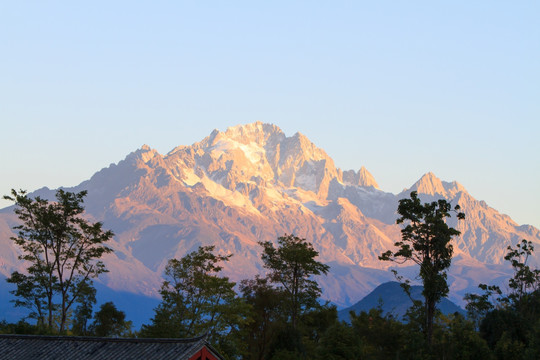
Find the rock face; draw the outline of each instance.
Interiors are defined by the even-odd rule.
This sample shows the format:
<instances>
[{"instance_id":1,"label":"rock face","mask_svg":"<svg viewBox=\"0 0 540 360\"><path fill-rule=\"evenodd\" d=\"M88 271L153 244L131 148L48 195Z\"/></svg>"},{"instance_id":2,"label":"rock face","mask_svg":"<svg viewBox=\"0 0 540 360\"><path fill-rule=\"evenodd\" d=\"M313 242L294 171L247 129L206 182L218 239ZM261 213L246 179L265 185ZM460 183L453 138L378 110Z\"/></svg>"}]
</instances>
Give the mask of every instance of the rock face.
<instances>
[{"instance_id":1,"label":"rock face","mask_svg":"<svg viewBox=\"0 0 540 360\"><path fill-rule=\"evenodd\" d=\"M162 281L161 275L168 260L194 250L200 245L215 245L217 252L234 255L225 268L225 274L238 281L262 272L259 241L274 240L285 234L291 233L311 241L320 253L320 260L331 265L330 275L322 279L325 297L341 305L351 305L381 283L392 279L386 268L389 264L380 262L377 257L400 238L400 228L395 224L397 201L416 189L425 201L443 198L461 206L467 218L458 224L450 221L464 234L456 240L456 258L451 275L453 294L461 294L481 281L499 278L503 275L495 265L501 264L508 245L524 238L533 241L540 249L540 232L532 226L520 226L483 202L475 200L460 184L443 182L431 173L425 175L409 189L396 195L380 190L373 176L362 166L359 171L337 169L331 158L299 132L288 138L276 125L257 123L232 127L223 132L215 130L203 140L190 146L179 146L164 156L145 145L119 162L101 170L90 179L69 190L78 191L85 189L89 192L85 205L88 217L104 222L105 227L114 231L116 235L111 245L116 251L105 259L110 272L103 277L104 283L111 288L155 296ZM16 259L17 252L10 240L11 228L17 221L9 207L0 212L0 272L5 275L22 266ZM44 189L37 191L43 196L53 197L55 191ZM538 254L533 260L538 265Z\"/></svg>"}]
</instances>

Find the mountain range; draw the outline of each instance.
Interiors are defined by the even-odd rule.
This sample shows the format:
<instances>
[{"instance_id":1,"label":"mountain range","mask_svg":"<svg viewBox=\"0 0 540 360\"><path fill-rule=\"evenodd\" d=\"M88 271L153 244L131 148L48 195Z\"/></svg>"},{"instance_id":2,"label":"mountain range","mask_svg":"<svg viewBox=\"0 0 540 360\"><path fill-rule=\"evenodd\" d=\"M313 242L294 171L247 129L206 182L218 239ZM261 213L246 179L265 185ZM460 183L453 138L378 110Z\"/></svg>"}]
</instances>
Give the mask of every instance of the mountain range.
<instances>
[{"instance_id":1,"label":"mountain range","mask_svg":"<svg viewBox=\"0 0 540 360\"><path fill-rule=\"evenodd\" d=\"M217 253L234 255L224 267L223 273L236 281L264 272L260 259L261 251L258 241L274 241L280 236L291 233L311 241L320 255L318 259L331 267L329 275L318 279L323 288L323 297L343 307L352 305L379 285L394 279L387 268L393 264L378 261L378 256L400 239L400 227L395 224L397 203L412 191L417 191L425 202L441 198L460 205L467 218L458 224L454 217L448 222L463 233L454 240L455 257L450 272L451 298L459 304L464 293L475 289L479 282L503 284L509 273L503 258L508 246L524 238L531 241L540 250L540 231L532 226L519 225L484 202L477 200L459 183L442 181L429 171L399 195L381 190L367 169L345 170L337 168L331 158L300 132L289 137L275 125L257 122L231 127L224 132L216 130L198 143L178 146L165 155L145 145L117 163L104 168L82 183L66 190L73 191L89 190L85 201L86 215L90 220L104 222L104 228L113 230L115 237L109 244L115 251L103 258L110 272L100 277L101 284L113 290L157 298L167 260L180 257L202 245L214 245ZM9 238L13 233L12 228L18 221L11 207L0 210L0 273L7 277L13 270L21 270L25 266L17 259L18 251ZM43 188L31 194L53 199L55 190ZM403 267L401 273L414 277L414 267ZM540 258L537 252L531 261L538 266Z\"/></svg>"}]
</instances>

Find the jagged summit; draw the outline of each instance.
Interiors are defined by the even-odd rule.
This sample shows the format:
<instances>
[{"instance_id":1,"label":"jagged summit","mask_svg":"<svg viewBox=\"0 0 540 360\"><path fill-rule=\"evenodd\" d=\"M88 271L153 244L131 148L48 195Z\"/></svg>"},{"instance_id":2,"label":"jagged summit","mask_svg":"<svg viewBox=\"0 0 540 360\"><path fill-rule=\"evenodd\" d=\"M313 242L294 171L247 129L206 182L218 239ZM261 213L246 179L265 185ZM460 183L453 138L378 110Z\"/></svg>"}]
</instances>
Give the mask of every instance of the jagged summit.
<instances>
[{"instance_id":1,"label":"jagged summit","mask_svg":"<svg viewBox=\"0 0 540 360\"><path fill-rule=\"evenodd\" d=\"M140 160L144 163L146 163L152 159L157 155L157 156L161 156L158 152L158 151L145 144L138 149L131 153L127 155L126 160L136 161Z\"/></svg>"},{"instance_id":2,"label":"jagged summit","mask_svg":"<svg viewBox=\"0 0 540 360\"><path fill-rule=\"evenodd\" d=\"M239 125L227 128L227 129L223 134L229 138L245 144L247 143L254 142L263 146L272 138L276 137L281 139L285 137L285 135L281 129L277 126L272 124L264 123L259 121L243 125Z\"/></svg>"},{"instance_id":3,"label":"jagged summit","mask_svg":"<svg viewBox=\"0 0 540 360\"><path fill-rule=\"evenodd\" d=\"M243 190L251 183L261 180L265 183L281 189L297 188L315 194L318 199L326 199L331 181L335 179L340 182L344 182L341 170L336 168L335 164L325 151L315 145L304 135L299 132L287 137L278 126L259 122L249 124L233 126L224 131L215 130L203 140L190 146L179 146L167 155L168 160L176 165L181 164L187 165L188 169L177 168L176 173L204 173L208 178L232 191L237 190L238 185ZM352 172L347 175L355 185L376 187L376 183L365 168L358 173ZM181 180L189 179L190 184L198 180L192 176L181 176Z\"/></svg>"},{"instance_id":4,"label":"jagged summit","mask_svg":"<svg viewBox=\"0 0 540 360\"><path fill-rule=\"evenodd\" d=\"M214 153L213 158L220 158L226 152L240 151L252 164L257 164L257 168L261 173L266 181L286 188L297 187L314 193L323 198L327 196L330 182L335 179L339 182L353 185L378 188L378 184L370 173L363 167L357 172L350 170L344 172L336 167L333 161L325 151L315 145L303 134L298 132L291 136L286 136L282 130L276 125L259 122L230 127L224 132L216 130L199 144L206 152ZM246 166L243 173L249 173L250 166ZM225 166L217 166L221 169Z\"/></svg>"},{"instance_id":5,"label":"jagged summit","mask_svg":"<svg viewBox=\"0 0 540 360\"><path fill-rule=\"evenodd\" d=\"M395 224L397 203L408 193L393 194L380 190L374 178L365 167L344 171L336 167L332 158L300 132L289 137L275 124L255 123L230 127L224 131L214 130L209 136L191 145L180 145L164 156L146 145L128 155L124 160L103 169L76 187L75 191L88 190L88 198L85 202L88 215L116 233L112 246L115 251L104 259L111 272L103 279L113 289L157 295L162 279L162 272L169 259L181 257L201 245L214 245L218 253L234 255L224 269L225 274L237 282L262 271L259 241L272 241L283 235L291 233L310 240L319 253L321 261L330 264L332 269L330 276L321 280L327 298L338 304L348 305L391 277L377 257L400 240L400 227ZM452 275L456 280L451 291L470 291L476 288L478 282L490 283L490 279L502 277L482 264L502 264L507 247L518 239L527 238L540 248L540 231L533 227L520 226L483 202L475 200L458 182L443 182L432 173L426 173L409 190L444 198L460 206L466 214L466 221L458 225L462 235L455 242L456 254L475 267L474 273L484 278L471 282L463 265ZM0 245L0 273L5 275L21 266L11 241L13 220L4 211L0 216Z\"/></svg>"},{"instance_id":6,"label":"jagged summit","mask_svg":"<svg viewBox=\"0 0 540 360\"><path fill-rule=\"evenodd\" d=\"M362 166L358 172L354 172L353 170L343 171L343 182L350 185L366 187L372 187L376 189L380 189L372 174L363 166Z\"/></svg>"},{"instance_id":7,"label":"jagged summit","mask_svg":"<svg viewBox=\"0 0 540 360\"><path fill-rule=\"evenodd\" d=\"M172 171L180 181L186 181L189 186L201 181L201 174L234 192L239 184L247 184L262 180L267 184L287 189L296 188L314 193L320 199L326 199L332 181L353 186L372 187L379 190L377 182L364 166L357 172L351 170L343 171L335 166L334 162L323 149L319 148L300 132L288 137L277 125L259 122L229 127L225 131L213 130L211 134L202 140L190 146L182 145L175 148L168 153L165 159L173 167ZM145 145L135 153L146 162L159 154ZM243 190L246 185L240 185Z\"/></svg>"},{"instance_id":8,"label":"jagged summit","mask_svg":"<svg viewBox=\"0 0 540 360\"><path fill-rule=\"evenodd\" d=\"M360 183L359 185L364 186L371 186L377 189L379 189L379 187L372 174L371 174L363 165L359 171L359 175Z\"/></svg>"},{"instance_id":9,"label":"jagged summit","mask_svg":"<svg viewBox=\"0 0 540 360\"><path fill-rule=\"evenodd\" d=\"M421 194L424 194L432 196L439 195L445 197L454 197L457 193L462 191L466 192L465 188L460 184L455 181L451 182L447 182L443 181L436 176L433 172L428 172L421 177L408 191L416 191Z\"/></svg>"},{"instance_id":10,"label":"jagged summit","mask_svg":"<svg viewBox=\"0 0 540 360\"><path fill-rule=\"evenodd\" d=\"M424 194L430 195L434 195L439 194L444 196L446 190L443 185L441 180L437 177L431 172L428 172L421 177L412 187L411 189Z\"/></svg>"}]
</instances>

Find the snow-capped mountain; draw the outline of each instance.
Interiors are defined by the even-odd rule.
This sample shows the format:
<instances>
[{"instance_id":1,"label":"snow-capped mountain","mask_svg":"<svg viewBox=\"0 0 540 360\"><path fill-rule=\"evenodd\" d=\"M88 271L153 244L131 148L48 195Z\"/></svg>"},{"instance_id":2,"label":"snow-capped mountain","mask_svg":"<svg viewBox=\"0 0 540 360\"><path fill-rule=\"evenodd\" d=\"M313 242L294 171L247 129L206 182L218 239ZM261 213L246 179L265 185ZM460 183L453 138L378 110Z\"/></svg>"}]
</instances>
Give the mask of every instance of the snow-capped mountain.
<instances>
[{"instance_id":1,"label":"snow-capped mountain","mask_svg":"<svg viewBox=\"0 0 540 360\"><path fill-rule=\"evenodd\" d=\"M451 224L463 232L456 241L455 261L451 271L452 291L456 298L477 285L504 276L501 265L507 246L525 238L540 245L540 232L532 226L520 226L482 201L476 201L459 183L442 181L430 172L405 191L397 195L380 190L374 178L363 166L358 171L338 169L328 155L299 133L287 137L276 125L257 123L232 127L223 132L216 130L200 142L187 146L178 146L164 156L146 145L130 154L124 160L103 169L71 191L88 190L89 194L85 204L88 216L95 220L103 221L105 228L113 230L116 235L111 245L115 251L104 259L110 272L101 279L110 288L156 296L161 283L163 270L168 260L194 250L200 245L215 245L218 252L234 255L225 267L225 274L238 281L262 272L259 241L274 240L285 234L291 233L310 240L320 253L320 260L331 266L330 275L321 279L325 297L341 305L351 305L381 283L393 279L387 268L390 264L378 261L378 256L400 238L400 227L395 224L397 202L411 191L417 190L425 201L442 197L461 206L466 215L466 221ZM0 215L0 272L5 275L22 265L16 260L17 252L9 238L17 220L10 209L4 209ZM35 193L52 198L55 191L43 189ZM539 263L538 253L533 261Z\"/></svg>"}]
</instances>

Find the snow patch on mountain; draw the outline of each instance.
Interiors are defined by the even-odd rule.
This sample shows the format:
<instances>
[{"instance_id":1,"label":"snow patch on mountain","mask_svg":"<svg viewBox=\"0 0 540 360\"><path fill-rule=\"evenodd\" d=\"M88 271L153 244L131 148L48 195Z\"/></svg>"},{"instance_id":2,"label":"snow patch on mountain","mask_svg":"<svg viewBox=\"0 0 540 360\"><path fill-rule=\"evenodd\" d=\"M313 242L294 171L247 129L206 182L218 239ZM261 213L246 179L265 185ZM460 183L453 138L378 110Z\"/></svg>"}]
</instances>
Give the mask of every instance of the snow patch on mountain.
<instances>
[{"instance_id":1,"label":"snow patch on mountain","mask_svg":"<svg viewBox=\"0 0 540 360\"><path fill-rule=\"evenodd\" d=\"M169 258L180 257L202 245L214 245L217 252L235 254L224 268L224 273L236 281L264 272L261 262L259 241L274 241L281 235L293 233L312 242L320 255L320 261L332 264L330 276L322 279L325 297L343 306L356 301L383 281L392 279L386 268L392 264L379 261L378 256L400 239L400 227L395 224L398 201L415 189L425 202L443 198L460 205L467 219L459 223L453 218L448 222L463 233L454 242L456 261L450 275L454 294L475 288L479 280L485 283L502 276L499 267L509 246L526 237L540 249L540 231L532 226L520 226L482 201L475 200L459 183L442 181L432 173L425 174L408 190L396 195L381 190L368 170L361 166L359 171L338 169L328 155L299 132L288 138L276 125L256 123L231 127L223 132L216 130L198 143L176 147L164 156L146 145L128 155L125 159L98 172L93 177L68 191L89 190L85 204L88 215L116 233L112 246L116 252L105 257L105 261L110 271L102 279L108 286L118 289L157 295L163 270ZM0 272L6 274L21 267L17 252L9 238L13 234L14 214L0 213ZM538 263L538 254L530 264Z\"/></svg>"},{"instance_id":2,"label":"snow patch on mountain","mask_svg":"<svg viewBox=\"0 0 540 360\"><path fill-rule=\"evenodd\" d=\"M182 179L184 183L185 184L189 186L193 186L196 184L201 182L201 178L194 173L196 172L192 169L186 169L183 173L183 179Z\"/></svg>"}]
</instances>

